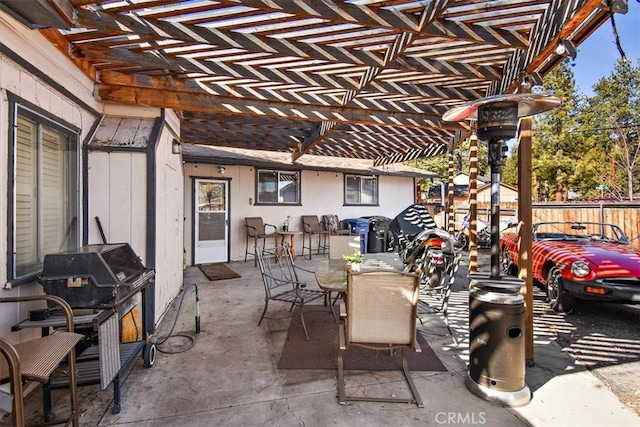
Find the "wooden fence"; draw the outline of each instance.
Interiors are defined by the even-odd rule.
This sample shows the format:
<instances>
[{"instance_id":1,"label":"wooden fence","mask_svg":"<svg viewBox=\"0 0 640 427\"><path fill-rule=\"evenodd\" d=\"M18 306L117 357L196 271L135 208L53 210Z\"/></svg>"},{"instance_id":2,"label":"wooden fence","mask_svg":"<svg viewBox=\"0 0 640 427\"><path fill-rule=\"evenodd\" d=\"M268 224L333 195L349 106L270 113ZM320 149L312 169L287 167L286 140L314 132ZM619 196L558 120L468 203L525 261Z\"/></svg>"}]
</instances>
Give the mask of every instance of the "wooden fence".
<instances>
[{"instance_id":1,"label":"wooden fence","mask_svg":"<svg viewBox=\"0 0 640 427\"><path fill-rule=\"evenodd\" d=\"M629 202L625 203L585 203L581 202L569 203L537 203L532 205L532 215L533 223L541 222L568 221L600 222L611 223L619 226L628 236L633 246L640 248L640 203ZM509 204L501 207L501 219L516 218L517 205ZM454 221L456 230L460 229L463 216L468 213L468 208L454 208ZM478 219L490 223L490 207L485 204L478 204ZM428 206L430 211L437 211L437 206Z\"/></svg>"},{"instance_id":2,"label":"wooden fence","mask_svg":"<svg viewBox=\"0 0 640 427\"><path fill-rule=\"evenodd\" d=\"M547 203L543 204L534 204L532 210L533 218L533 222L560 221L571 221L600 222L611 223L619 226L628 236L633 246L640 248L640 203Z\"/></svg>"}]
</instances>

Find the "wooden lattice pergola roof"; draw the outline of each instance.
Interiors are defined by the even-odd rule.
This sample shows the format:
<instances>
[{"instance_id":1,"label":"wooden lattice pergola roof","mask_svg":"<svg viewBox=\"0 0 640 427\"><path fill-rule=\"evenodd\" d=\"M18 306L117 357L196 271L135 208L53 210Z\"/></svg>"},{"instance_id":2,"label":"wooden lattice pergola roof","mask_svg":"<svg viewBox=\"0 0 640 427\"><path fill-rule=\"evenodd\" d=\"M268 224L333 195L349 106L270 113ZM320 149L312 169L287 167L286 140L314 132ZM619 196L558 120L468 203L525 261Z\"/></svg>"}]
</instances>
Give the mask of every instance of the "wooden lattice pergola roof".
<instances>
[{"instance_id":1,"label":"wooden lattice pergola roof","mask_svg":"<svg viewBox=\"0 0 640 427\"><path fill-rule=\"evenodd\" d=\"M6 0L4 7L34 28L46 26L41 32L95 82L95 93L103 102L171 108L181 112L182 142L289 152L294 160L305 154L374 159L377 165L440 154L466 134L468 125L441 121L442 114L454 105L487 96L515 92L523 75L543 76L562 58L554 52L560 39L579 45L609 17L608 1L596 0L421 0L187 0L36 0L27 7L14 0Z\"/></svg>"}]
</instances>

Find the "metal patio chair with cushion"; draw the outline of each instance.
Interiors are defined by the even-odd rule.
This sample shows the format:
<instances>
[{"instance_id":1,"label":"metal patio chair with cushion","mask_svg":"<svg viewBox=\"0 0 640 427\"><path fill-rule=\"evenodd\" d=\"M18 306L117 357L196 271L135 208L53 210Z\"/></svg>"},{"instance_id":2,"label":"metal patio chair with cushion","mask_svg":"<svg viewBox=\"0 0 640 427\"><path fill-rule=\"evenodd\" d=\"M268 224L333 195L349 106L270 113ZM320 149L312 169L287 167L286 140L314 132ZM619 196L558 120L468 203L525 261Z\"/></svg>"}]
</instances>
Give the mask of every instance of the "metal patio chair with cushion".
<instances>
[{"instance_id":1,"label":"metal patio chair with cushion","mask_svg":"<svg viewBox=\"0 0 640 427\"><path fill-rule=\"evenodd\" d=\"M324 228L319 220L317 215L304 215L301 217L303 228L303 243L302 254L304 257L305 249L309 249L309 258L310 260L313 252L312 248L312 244L314 236L318 236L318 245L316 250L316 254L326 253L328 247L327 236L329 235L329 231Z\"/></svg>"},{"instance_id":2,"label":"metal patio chair with cushion","mask_svg":"<svg viewBox=\"0 0 640 427\"><path fill-rule=\"evenodd\" d=\"M283 317L270 317L266 316L270 301L278 301L291 304L289 311L292 312L291 317L299 314L306 339L309 339L304 317L304 305L319 298L324 298L326 293L318 289L307 289L307 283L299 280L289 247L285 245L284 247L266 248L261 249L256 247L257 258L265 290L265 302L263 311L258 323L259 327L264 318L278 319ZM286 256L279 256L283 250ZM298 313L293 312L297 306Z\"/></svg>"},{"instance_id":3,"label":"metal patio chair with cushion","mask_svg":"<svg viewBox=\"0 0 640 427\"><path fill-rule=\"evenodd\" d=\"M324 229L328 231L330 235L350 235L352 231L348 228L341 228L341 222L337 215L332 214L322 215L322 222L324 226Z\"/></svg>"},{"instance_id":4,"label":"metal patio chair with cushion","mask_svg":"<svg viewBox=\"0 0 640 427\"><path fill-rule=\"evenodd\" d=\"M421 398L411 377L408 366L409 349L421 350L416 340L416 325L418 294L420 283L418 274L389 270L383 271L369 271L357 273L349 273L347 277L347 302L340 305L341 318L345 320L339 325L338 376L339 404L345 404L347 400L354 401L368 401L414 403L419 407L424 406ZM344 353L351 346L358 346L374 350L402 349L403 372L412 394L412 398L359 396L347 396L345 390L343 359Z\"/></svg>"},{"instance_id":5,"label":"metal patio chair with cushion","mask_svg":"<svg viewBox=\"0 0 640 427\"><path fill-rule=\"evenodd\" d=\"M250 248L254 249L259 246L259 241L262 240L262 247L266 247L266 239L269 238L269 239L273 238L274 242L274 246L277 246L277 227L268 223L264 223L262 217L244 217L244 225L246 230L245 263L247 260L247 256L250 255L254 257L254 266L257 265L257 251L250 252ZM252 245L249 244L250 239L253 239ZM273 232L270 232L272 227ZM269 232L266 232L268 228Z\"/></svg>"},{"instance_id":6,"label":"metal patio chair with cushion","mask_svg":"<svg viewBox=\"0 0 640 427\"><path fill-rule=\"evenodd\" d=\"M75 347L84 336L74 332L72 309L66 301L59 297L50 295L39 295L35 296L10 297L0 298L0 303L11 303L44 300L59 306L65 316L66 324L66 330L57 330L49 335L16 344L12 344L4 338L0 338L0 353L4 356L4 360L0 356L0 379L9 378L10 390L9 395L3 395L6 391L0 390L0 401L12 402L8 412L12 412L13 426L25 426L24 398L26 389L31 389L33 382L46 384L54 373L59 369L69 380L70 404L70 414L65 420L52 419L53 413L43 414L47 425L62 424L79 426L79 409L77 389L77 379ZM66 365L62 365L66 358Z\"/></svg>"}]
</instances>

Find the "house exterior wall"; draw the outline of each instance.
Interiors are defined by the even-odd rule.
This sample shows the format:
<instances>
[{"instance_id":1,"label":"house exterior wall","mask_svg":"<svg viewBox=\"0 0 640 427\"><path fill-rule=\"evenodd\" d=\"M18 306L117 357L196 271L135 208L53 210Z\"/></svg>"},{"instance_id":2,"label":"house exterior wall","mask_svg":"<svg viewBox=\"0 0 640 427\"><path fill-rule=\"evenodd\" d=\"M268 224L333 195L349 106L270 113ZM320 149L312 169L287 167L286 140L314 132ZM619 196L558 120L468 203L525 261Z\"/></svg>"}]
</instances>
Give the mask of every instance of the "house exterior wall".
<instances>
[{"instance_id":1,"label":"house exterior wall","mask_svg":"<svg viewBox=\"0 0 640 427\"><path fill-rule=\"evenodd\" d=\"M91 151L88 157L88 169L89 219L99 217L108 243L129 243L144 265L154 268L156 272L155 289L155 321L159 320L179 291L182 284L183 204L183 181L181 156L172 154L172 142L179 133L179 122L172 112L167 112L167 118L160 117L160 110L155 110L156 119L163 123L157 141L151 141L153 154L147 151ZM89 224L89 243L102 243L97 223ZM137 112L129 107L126 112L133 117L153 117L153 113L147 110ZM154 184L149 188L147 178L149 163L155 170ZM148 254L148 243L150 238L156 242L154 254ZM148 192L153 195L153 209L148 209ZM150 223L155 225L150 237L148 227Z\"/></svg>"},{"instance_id":2,"label":"house exterior wall","mask_svg":"<svg viewBox=\"0 0 640 427\"><path fill-rule=\"evenodd\" d=\"M184 192L184 179L181 155L172 154L172 142L179 134L179 119L171 112L166 112L165 124L159 138L155 154L156 165L155 190L155 262L154 267L156 271L155 296L155 316L156 322L165 314L171 303L179 293L183 282L183 276L184 212L183 208Z\"/></svg>"},{"instance_id":3,"label":"house exterior wall","mask_svg":"<svg viewBox=\"0 0 640 427\"><path fill-rule=\"evenodd\" d=\"M89 244L103 243L95 217L99 217L108 243L129 243L136 254L146 263L146 164L145 154L137 152L104 152L94 151L89 153L88 160L89 173L88 178L89 224Z\"/></svg>"},{"instance_id":4,"label":"house exterior wall","mask_svg":"<svg viewBox=\"0 0 640 427\"><path fill-rule=\"evenodd\" d=\"M387 176L379 176L379 206L344 206L344 174L334 172L321 172L306 170L301 172L301 206L262 206L254 204L255 200L256 175L255 168L248 166L225 166L225 174L220 174L218 165L187 163L184 166L185 182L184 199L185 225L185 247L187 264L191 265L193 257L193 180L196 178L229 180L230 256L231 261L244 260L246 236L244 225L244 217L262 216L264 222L275 225L280 229L286 217L291 215L290 230L302 230L301 215L313 215L336 214L341 219L378 215L392 218L414 202L415 198L415 185L414 178ZM296 243L296 251L301 254L302 246L302 238L297 238Z\"/></svg>"},{"instance_id":5,"label":"house exterior wall","mask_svg":"<svg viewBox=\"0 0 640 427\"><path fill-rule=\"evenodd\" d=\"M100 104L93 99L92 82L71 64L68 59L57 50L52 48L42 51L40 46L50 46L49 42L43 39L38 32L29 30L4 12L0 12L0 32L3 46L16 55L28 61L33 68L29 69L18 64L10 57L0 54L0 168L0 224L0 276L2 283L0 295L4 297L30 295L42 293L42 287L35 282L13 287L7 283L7 237L8 193L9 184L7 172L9 141L9 110L8 93L15 95L54 117L80 129L79 137L80 141L85 139L92 126L98 118L95 112L101 109ZM11 340L24 340L40 333L38 329L26 329L17 333L9 333L11 326L28 315L28 311L36 307L36 303L23 303L19 304L3 304L0 310L0 334ZM75 95L75 100L69 98L37 76L32 70L44 70L47 76ZM82 226L82 214L77 218Z\"/></svg>"},{"instance_id":6,"label":"house exterior wall","mask_svg":"<svg viewBox=\"0 0 640 427\"><path fill-rule=\"evenodd\" d=\"M179 139L179 119L174 113L151 108L126 106L104 105L93 97L93 82L37 32L25 27L4 12L0 11L0 32L7 54L0 54L0 165L0 220L3 225L0 229L0 297L40 294L43 288L35 282L12 286L7 280L7 237L12 231L8 229L8 176L6 172L9 159L9 95L22 99L56 120L68 123L79 130L78 145L88 141L102 114L142 117L164 117L163 124L154 149L154 205L150 210L147 205L147 153L89 152L87 164L83 164L82 147L78 147L79 159L77 188L83 193L83 170L87 170L87 194L79 194L81 202L85 196L88 204L87 212L78 212L79 231L78 246L82 245L82 230L86 228L88 235L87 243L98 243L102 241L94 216L100 216L108 242L129 242L146 265L149 259L148 248L155 247L153 256L156 273L155 318L157 322L182 286L183 206L183 181L181 156L171 153L172 140ZM0 310L0 335L14 341L24 341L40 334L39 328L25 329L17 333L10 332L11 326L28 316L29 311L39 306L34 303L4 304ZM147 221L151 211L154 215L153 237L147 235ZM156 240L150 247L148 237ZM88 224L82 221L86 215Z\"/></svg>"},{"instance_id":7,"label":"house exterior wall","mask_svg":"<svg viewBox=\"0 0 640 427\"><path fill-rule=\"evenodd\" d=\"M504 185L500 185L499 197L501 203L513 203L517 202L518 198L518 191L512 188L508 187ZM491 203L491 190L490 186L486 186L479 190L477 194L477 199L478 203Z\"/></svg>"}]
</instances>

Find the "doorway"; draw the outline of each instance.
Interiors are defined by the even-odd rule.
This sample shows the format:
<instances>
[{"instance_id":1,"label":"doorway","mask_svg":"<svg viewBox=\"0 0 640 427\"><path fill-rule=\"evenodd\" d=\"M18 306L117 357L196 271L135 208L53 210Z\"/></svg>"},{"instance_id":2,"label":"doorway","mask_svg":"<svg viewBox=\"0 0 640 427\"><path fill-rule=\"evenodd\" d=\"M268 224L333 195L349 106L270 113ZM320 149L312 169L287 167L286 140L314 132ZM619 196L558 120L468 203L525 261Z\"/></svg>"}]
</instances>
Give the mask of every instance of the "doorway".
<instances>
[{"instance_id":1,"label":"doorway","mask_svg":"<svg viewBox=\"0 0 640 427\"><path fill-rule=\"evenodd\" d=\"M228 223L228 184L227 180L195 179L194 186L194 264L199 264L228 261Z\"/></svg>"}]
</instances>

